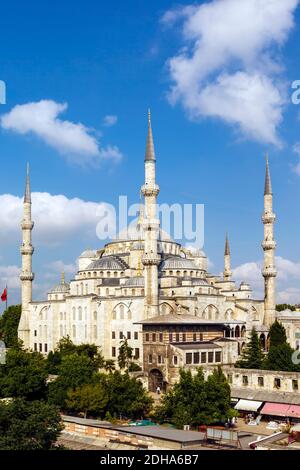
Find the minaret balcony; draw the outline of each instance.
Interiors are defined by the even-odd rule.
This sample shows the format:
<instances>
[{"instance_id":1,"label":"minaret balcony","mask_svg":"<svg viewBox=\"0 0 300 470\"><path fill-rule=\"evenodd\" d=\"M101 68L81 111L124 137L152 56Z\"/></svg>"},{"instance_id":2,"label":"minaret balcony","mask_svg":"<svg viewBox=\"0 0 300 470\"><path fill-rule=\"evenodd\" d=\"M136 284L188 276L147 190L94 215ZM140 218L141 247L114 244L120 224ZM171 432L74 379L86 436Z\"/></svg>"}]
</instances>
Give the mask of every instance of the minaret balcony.
<instances>
[{"instance_id":1,"label":"minaret balcony","mask_svg":"<svg viewBox=\"0 0 300 470\"><path fill-rule=\"evenodd\" d=\"M22 229L25 230L32 230L34 226L34 222L32 221L24 221L23 219L21 226Z\"/></svg>"},{"instance_id":2,"label":"minaret balcony","mask_svg":"<svg viewBox=\"0 0 300 470\"><path fill-rule=\"evenodd\" d=\"M272 277L276 277L277 275L277 269L276 271L275 267L267 267L262 270L262 273L263 277L268 278Z\"/></svg>"},{"instance_id":3,"label":"minaret balcony","mask_svg":"<svg viewBox=\"0 0 300 470\"><path fill-rule=\"evenodd\" d=\"M274 213L270 212L266 212L264 213L263 213L262 217L262 221L264 224L273 223L274 223L276 219L276 215Z\"/></svg>"},{"instance_id":4,"label":"minaret balcony","mask_svg":"<svg viewBox=\"0 0 300 470\"><path fill-rule=\"evenodd\" d=\"M274 250L276 247L276 242L273 240L265 240L262 242L262 246L263 250Z\"/></svg>"},{"instance_id":5,"label":"minaret balcony","mask_svg":"<svg viewBox=\"0 0 300 470\"><path fill-rule=\"evenodd\" d=\"M160 189L158 185L153 183L148 184L146 183L141 187L141 191L142 193L145 197L150 196L157 196L159 193Z\"/></svg>"},{"instance_id":6,"label":"minaret balcony","mask_svg":"<svg viewBox=\"0 0 300 470\"><path fill-rule=\"evenodd\" d=\"M159 229L160 223L159 219L155 219L145 218L143 222L143 228L145 232L148 231L153 231L154 233L155 229L157 232Z\"/></svg>"},{"instance_id":7,"label":"minaret balcony","mask_svg":"<svg viewBox=\"0 0 300 470\"><path fill-rule=\"evenodd\" d=\"M20 280L23 281L33 281L34 279L34 273L30 272L32 273L26 272L22 272L20 276Z\"/></svg>"},{"instance_id":8,"label":"minaret balcony","mask_svg":"<svg viewBox=\"0 0 300 470\"><path fill-rule=\"evenodd\" d=\"M147 255L149 254L145 254L144 256L143 254L142 261L143 265L148 266L155 265L159 265L161 261L161 258L157 255L153 254Z\"/></svg>"},{"instance_id":9,"label":"minaret balcony","mask_svg":"<svg viewBox=\"0 0 300 470\"><path fill-rule=\"evenodd\" d=\"M30 246L26 245L22 245L20 248L20 253L23 255L32 255L34 251L34 250L33 246L29 245Z\"/></svg>"}]
</instances>

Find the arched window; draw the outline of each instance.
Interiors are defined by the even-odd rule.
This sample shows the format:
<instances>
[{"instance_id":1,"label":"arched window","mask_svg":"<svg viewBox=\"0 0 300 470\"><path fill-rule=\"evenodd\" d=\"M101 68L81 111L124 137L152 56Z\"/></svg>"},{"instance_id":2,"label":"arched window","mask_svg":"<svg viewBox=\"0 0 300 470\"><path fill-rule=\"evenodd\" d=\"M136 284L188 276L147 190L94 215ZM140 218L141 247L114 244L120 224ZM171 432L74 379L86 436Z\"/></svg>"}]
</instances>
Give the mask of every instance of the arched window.
<instances>
[{"instance_id":1,"label":"arched window","mask_svg":"<svg viewBox=\"0 0 300 470\"><path fill-rule=\"evenodd\" d=\"M85 325L85 338L87 338L87 325Z\"/></svg>"},{"instance_id":2,"label":"arched window","mask_svg":"<svg viewBox=\"0 0 300 470\"><path fill-rule=\"evenodd\" d=\"M120 319L124 319L124 305L120 305L119 310L120 315Z\"/></svg>"},{"instance_id":3,"label":"arched window","mask_svg":"<svg viewBox=\"0 0 300 470\"><path fill-rule=\"evenodd\" d=\"M84 320L87 321L87 307L85 307L84 310Z\"/></svg>"},{"instance_id":4,"label":"arched window","mask_svg":"<svg viewBox=\"0 0 300 470\"><path fill-rule=\"evenodd\" d=\"M96 322L97 320L97 311L94 311L93 314L93 318Z\"/></svg>"},{"instance_id":5,"label":"arched window","mask_svg":"<svg viewBox=\"0 0 300 470\"><path fill-rule=\"evenodd\" d=\"M116 278L118 274L115 270L114 275L115 279Z\"/></svg>"},{"instance_id":6,"label":"arched window","mask_svg":"<svg viewBox=\"0 0 300 470\"><path fill-rule=\"evenodd\" d=\"M78 310L78 320L81 321L82 321L82 307L79 307Z\"/></svg>"},{"instance_id":7,"label":"arched window","mask_svg":"<svg viewBox=\"0 0 300 470\"><path fill-rule=\"evenodd\" d=\"M63 318L63 314L64 313L60 312L60 319L62 322Z\"/></svg>"},{"instance_id":8,"label":"arched window","mask_svg":"<svg viewBox=\"0 0 300 470\"><path fill-rule=\"evenodd\" d=\"M72 327L72 334L73 338L76 338L76 327L74 324Z\"/></svg>"},{"instance_id":9,"label":"arched window","mask_svg":"<svg viewBox=\"0 0 300 470\"><path fill-rule=\"evenodd\" d=\"M130 310L128 310L128 315L127 313L128 319L129 320L133 319L132 318L132 314Z\"/></svg>"},{"instance_id":10,"label":"arched window","mask_svg":"<svg viewBox=\"0 0 300 470\"><path fill-rule=\"evenodd\" d=\"M111 274L109 270L107 273L107 276L109 279Z\"/></svg>"},{"instance_id":11,"label":"arched window","mask_svg":"<svg viewBox=\"0 0 300 470\"><path fill-rule=\"evenodd\" d=\"M97 327L95 324L93 327L93 333L94 339L97 339Z\"/></svg>"},{"instance_id":12,"label":"arched window","mask_svg":"<svg viewBox=\"0 0 300 470\"><path fill-rule=\"evenodd\" d=\"M218 309L213 305L208 305L205 309L203 313L203 318L211 320L217 319L217 318L219 314Z\"/></svg>"},{"instance_id":13,"label":"arched window","mask_svg":"<svg viewBox=\"0 0 300 470\"><path fill-rule=\"evenodd\" d=\"M75 307L72 308L73 315L73 319L75 322L76 318L76 311Z\"/></svg>"},{"instance_id":14,"label":"arched window","mask_svg":"<svg viewBox=\"0 0 300 470\"><path fill-rule=\"evenodd\" d=\"M136 293L135 289L132 289L132 295L135 296L136 294Z\"/></svg>"},{"instance_id":15,"label":"arched window","mask_svg":"<svg viewBox=\"0 0 300 470\"><path fill-rule=\"evenodd\" d=\"M63 335L63 327L64 326L60 325L60 337L64 336Z\"/></svg>"},{"instance_id":16,"label":"arched window","mask_svg":"<svg viewBox=\"0 0 300 470\"><path fill-rule=\"evenodd\" d=\"M81 291L81 295L83 295L84 291L83 293L84 286L83 288L83 283L80 284Z\"/></svg>"},{"instance_id":17,"label":"arched window","mask_svg":"<svg viewBox=\"0 0 300 470\"><path fill-rule=\"evenodd\" d=\"M112 315L112 319L115 320L116 320L117 317L116 312L117 311L113 310Z\"/></svg>"},{"instance_id":18,"label":"arched window","mask_svg":"<svg viewBox=\"0 0 300 470\"><path fill-rule=\"evenodd\" d=\"M88 291L88 284L86 284L85 287L85 292L87 296L89 292Z\"/></svg>"},{"instance_id":19,"label":"arched window","mask_svg":"<svg viewBox=\"0 0 300 470\"><path fill-rule=\"evenodd\" d=\"M64 312L64 319L66 322L66 312Z\"/></svg>"},{"instance_id":20,"label":"arched window","mask_svg":"<svg viewBox=\"0 0 300 470\"><path fill-rule=\"evenodd\" d=\"M106 296L109 296L109 289L107 287L106 289L105 293L106 291Z\"/></svg>"}]
</instances>

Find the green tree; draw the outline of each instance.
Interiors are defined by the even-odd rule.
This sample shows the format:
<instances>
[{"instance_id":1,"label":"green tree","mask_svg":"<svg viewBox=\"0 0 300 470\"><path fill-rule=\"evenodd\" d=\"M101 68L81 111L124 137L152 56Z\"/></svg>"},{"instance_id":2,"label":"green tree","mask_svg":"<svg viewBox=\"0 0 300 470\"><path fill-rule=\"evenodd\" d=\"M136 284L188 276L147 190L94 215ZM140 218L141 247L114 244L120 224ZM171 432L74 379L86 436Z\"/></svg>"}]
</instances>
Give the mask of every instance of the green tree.
<instances>
[{"instance_id":1,"label":"green tree","mask_svg":"<svg viewBox=\"0 0 300 470\"><path fill-rule=\"evenodd\" d=\"M94 384L87 384L77 388L74 390L69 390L67 394L66 406L68 410L79 412L83 412L85 419L89 413L90 414L96 417L102 417L106 408L108 401L107 391L105 387L100 383Z\"/></svg>"},{"instance_id":2,"label":"green tree","mask_svg":"<svg viewBox=\"0 0 300 470\"><path fill-rule=\"evenodd\" d=\"M54 352L50 351L47 358L47 362L48 372L52 374L58 374L59 368L63 358L72 354L77 354L81 356L85 356L89 358L92 362L94 369L97 370L105 366L105 362L100 350L95 344L85 344L75 345L68 336L66 336L60 340Z\"/></svg>"},{"instance_id":3,"label":"green tree","mask_svg":"<svg viewBox=\"0 0 300 470\"><path fill-rule=\"evenodd\" d=\"M61 419L57 408L47 403L40 401L27 402L23 399L14 399L11 403L0 402L0 450L48 450L52 449L62 429Z\"/></svg>"},{"instance_id":4,"label":"green tree","mask_svg":"<svg viewBox=\"0 0 300 470\"><path fill-rule=\"evenodd\" d=\"M111 359L109 359L105 361L104 368L107 372L112 373L115 369L115 361Z\"/></svg>"},{"instance_id":5,"label":"green tree","mask_svg":"<svg viewBox=\"0 0 300 470\"><path fill-rule=\"evenodd\" d=\"M292 311L295 311L296 309L297 308L293 305L287 304L279 304L277 305L276 306L276 311L279 311L280 312L284 310L288 309Z\"/></svg>"},{"instance_id":6,"label":"green tree","mask_svg":"<svg viewBox=\"0 0 300 470\"><path fill-rule=\"evenodd\" d=\"M181 428L187 424L195 426L202 424L211 424L223 422L232 417L232 411L230 407L230 388L224 375L221 368L215 369L205 382L202 369L200 367L193 377L190 370L180 370L180 381L175 384L172 390L165 394L160 405L155 412L155 417L161 422L168 421Z\"/></svg>"},{"instance_id":7,"label":"green tree","mask_svg":"<svg viewBox=\"0 0 300 470\"><path fill-rule=\"evenodd\" d=\"M222 371L221 367L216 368L218 369L214 369L213 374L209 375L207 381L205 385L207 397L207 403L206 408L207 420L208 424L211 424L221 422L225 422L232 417L232 410L230 405L231 399L231 394L230 387L225 376Z\"/></svg>"},{"instance_id":8,"label":"green tree","mask_svg":"<svg viewBox=\"0 0 300 470\"><path fill-rule=\"evenodd\" d=\"M133 348L128 345L128 343L127 338L124 338L119 349L118 362L120 369L128 369L133 356Z\"/></svg>"},{"instance_id":9,"label":"green tree","mask_svg":"<svg viewBox=\"0 0 300 470\"><path fill-rule=\"evenodd\" d=\"M18 327L20 319L21 313L21 305L12 305L5 310L0 318L0 339L5 342L7 348L15 348L19 346L18 333Z\"/></svg>"},{"instance_id":10,"label":"green tree","mask_svg":"<svg viewBox=\"0 0 300 470\"><path fill-rule=\"evenodd\" d=\"M106 388L109 399L107 405L107 411L109 411L111 415L117 417L121 416L133 419L143 417L149 413L152 407L153 400L145 389L140 381L134 378L131 378L128 373L121 374L119 370L109 374L100 374L100 380Z\"/></svg>"},{"instance_id":11,"label":"green tree","mask_svg":"<svg viewBox=\"0 0 300 470\"><path fill-rule=\"evenodd\" d=\"M82 355L75 353L69 355L63 356L61 363L58 368L58 378L49 384L48 389L48 398L50 402L62 408L66 406L67 393L69 389L73 390L85 384L94 383L96 375L94 364L92 359L85 355Z\"/></svg>"},{"instance_id":12,"label":"green tree","mask_svg":"<svg viewBox=\"0 0 300 470\"><path fill-rule=\"evenodd\" d=\"M243 352L240 360L236 362L235 367L254 369L261 369L263 364L264 356L262 349L261 343L257 333L253 326L251 333L250 339L245 348Z\"/></svg>"},{"instance_id":13,"label":"green tree","mask_svg":"<svg viewBox=\"0 0 300 470\"><path fill-rule=\"evenodd\" d=\"M293 363L292 356L295 350L288 344L287 339L286 332L284 326L276 320L271 326L269 332L269 350L263 365L265 369L269 370L288 371L300 371L300 366Z\"/></svg>"},{"instance_id":14,"label":"green tree","mask_svg":"<svg viewBox=\"0 0 300 470\"><path fill-rule=\"evenodd\" d=\"M287 338L285 329L283 325L277 320L275 320L275 321L271 326L269 332L269 345L270 347L284 344L287 342Z\"/></svg>"},{"instance_id":15,"label":"green tree","mask_svg":"<svg viewBox=\"0 0 300 470\"><path fill-rule=\"evenodd\" d=\"M40 353L27 351L20 349L9 349L6 355L6 363L1 365L0 366L0 397L23 397L29 400L39 399L44 397L46 393L46 380L48 375L46 368L46 361Z\"/></svg>"}]
</instances>

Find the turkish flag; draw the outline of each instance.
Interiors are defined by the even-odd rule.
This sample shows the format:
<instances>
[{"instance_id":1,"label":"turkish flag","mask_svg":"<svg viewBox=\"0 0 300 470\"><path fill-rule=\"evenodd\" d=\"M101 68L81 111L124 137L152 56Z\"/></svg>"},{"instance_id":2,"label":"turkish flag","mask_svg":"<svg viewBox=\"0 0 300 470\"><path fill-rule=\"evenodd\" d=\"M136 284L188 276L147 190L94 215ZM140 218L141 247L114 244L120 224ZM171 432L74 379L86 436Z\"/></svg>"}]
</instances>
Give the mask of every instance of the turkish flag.
<instances>
[{"instance_id":1,"label":"turkish flag","mask_svg":"<svg viewBox=\"0 0 300 470\"><path fill-rule=\"evenodd\" d=\"M1 296L1 299L3 302L7 300L7 289L5 288Z\"/></svg>"}]
</instances>

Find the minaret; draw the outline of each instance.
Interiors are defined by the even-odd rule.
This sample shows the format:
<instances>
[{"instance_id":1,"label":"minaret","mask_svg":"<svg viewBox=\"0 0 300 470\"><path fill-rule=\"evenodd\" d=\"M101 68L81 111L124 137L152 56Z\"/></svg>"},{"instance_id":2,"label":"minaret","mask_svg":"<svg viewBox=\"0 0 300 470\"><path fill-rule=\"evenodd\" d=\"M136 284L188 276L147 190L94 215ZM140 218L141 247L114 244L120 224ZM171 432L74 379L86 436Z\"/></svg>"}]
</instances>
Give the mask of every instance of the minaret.
<instances>
[{"instance_id":1,"label":"minaret","mask_svg":"<svg viewBox=\"0 0 300 470\"><path fill-rule=\"evenodd\" d=\"M141 191L145 199L145 212L143 222L145 242L144 254L142 260L145 270L145 310L146 318L158 315L158 266L161 260L157 248L160 222L157 218L157 196L159 193L159 187L156 183L156 163L151 123L150 110L148 113L148 132L145 157L145 184L142 186Z\"/></svg>"},{"instance_id":2,"label":"minaret","mask_svg":"<svg viewBox=\"0 0 300 470\"><path fill-rule=\"evenodd\" d=\"M232 274L231 269L231 264L230 249L229 245L228 234L226 233L225 247L224 256L224 268L223 277L224 281L230 281L231 279Z\"/></svg>"},{"instance_id":3,"label":"minaret","mask_svg":"<svg viewBox=\"0 0 300 470\"><path fill-rule=\"evenodd\" d=\"M34 251L31 241L31 235L34 224L31 218L31 194L30 185L29 164L27 164L27 170L25 191L23 209L23 219L21 224L23 241L20 250L22 257L22 268L20 277L21 283L21 293L22 313L19 328L19 337L24 343L25 348L29 348L30 339L29 334L30 330L29 323L29 305L32 300L32 282L34 278L34 275L32 271L32 255Z\"/></svg>"},{"instance_id":4,"label":"minaret","mask_svg":"<svg viewBox=\"0 0 300 470\"><path fill-rule=\"evenodd\" d=\"M264 202L264 212L262 216L262 221L264 225L264 239L262 243L262 247L264 251L264 266L262 272L264 279L264 323L268 328L275 320L276 311L275 294L275 280L277 273L275 265L275 253L276 243L274 240L274 224L276 216L273 212L273 199L270 174L269 168L268 155L266 158L266 174L265 179Z\"/></svg>"}]
</instances>

